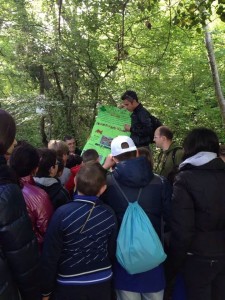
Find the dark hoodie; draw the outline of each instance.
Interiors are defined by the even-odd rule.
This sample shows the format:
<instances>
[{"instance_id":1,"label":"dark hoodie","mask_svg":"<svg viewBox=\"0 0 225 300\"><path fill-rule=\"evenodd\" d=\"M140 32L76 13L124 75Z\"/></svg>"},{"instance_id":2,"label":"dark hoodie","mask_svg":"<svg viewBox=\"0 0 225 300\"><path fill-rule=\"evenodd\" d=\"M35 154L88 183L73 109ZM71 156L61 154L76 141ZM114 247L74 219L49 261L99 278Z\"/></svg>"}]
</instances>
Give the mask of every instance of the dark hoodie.
<instances>
[{"instance_id":1,"label":"dark hoodie","mask_svg":"<svg viewBox=\"0 0 225 300\"><path fill-rule=\"evenodd\" d=\"M54 210L55 210L62 205L63 205L71 201L70 195L66 189L64 189L61 183L58 179L51 177L34 177L34 182L35 180L36 185L45 190L46 192L49 196L53 206Z\"/></svg>"},{"instance_id":2,"label":"dark hoodie","mask_svg":"<svg viewBox=\"0 0 225 300\"><path fill-rule=\"evenodd\" d=\"M113 208L118 219L119 224L121 224L123 216L126 210L128 204L115 185L112 179L112 174L113 174L123 191L131 203L137 200L138 193L140 188L143 188L139 202L140 205L144 210L150 219L159 236L161 235L160 229L162 213L166 222L169 222L170 217L171 193L171 188L168 182L161 177L154 174L151 169L149 163L145 157L139 157L137 158L130 159L117 163L113 173L109 174L107 178L107 190L104 196L104 201Z\"/></svg>"}]
</instances>

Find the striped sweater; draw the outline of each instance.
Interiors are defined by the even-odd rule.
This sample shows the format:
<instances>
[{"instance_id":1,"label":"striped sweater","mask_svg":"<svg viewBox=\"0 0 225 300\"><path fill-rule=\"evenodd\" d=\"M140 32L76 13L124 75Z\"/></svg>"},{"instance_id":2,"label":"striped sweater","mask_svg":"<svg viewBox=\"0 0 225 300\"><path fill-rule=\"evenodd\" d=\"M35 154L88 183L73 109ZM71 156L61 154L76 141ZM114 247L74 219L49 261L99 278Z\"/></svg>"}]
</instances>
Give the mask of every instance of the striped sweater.
<instances>
[{"instance_id":1,"label":"striped sweater","mask_svg":"<svg viewBox=\"0 0 225 300\"><path fill-rule=\"evenodd\" d=\"M111 208L101 203L97 197L76 195L74 201L60 207L54 214L51 220L45 239L41 263L42 273L42 289L43 295L50 294L54 287L56 277L65 278L71 278L75 276L79 276L103 271L111 268L111 263L110 258L114 258L115 250L117 230L116 225L116 219Z\"/></svg>"}]
</instances>

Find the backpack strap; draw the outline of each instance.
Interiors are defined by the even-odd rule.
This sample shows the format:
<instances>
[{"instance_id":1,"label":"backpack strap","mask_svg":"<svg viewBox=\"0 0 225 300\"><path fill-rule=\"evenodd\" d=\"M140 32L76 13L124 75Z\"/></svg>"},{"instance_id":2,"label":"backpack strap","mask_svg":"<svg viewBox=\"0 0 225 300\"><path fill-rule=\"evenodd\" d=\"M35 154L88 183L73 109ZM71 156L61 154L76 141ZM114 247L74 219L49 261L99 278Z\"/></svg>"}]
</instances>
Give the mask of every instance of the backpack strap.
<instances>
[{"instance_id":1,"label":"backpack strap","mask_svg":"<svg viewBox=\"0 0 225 300\"><path fill-rule=\"evenodd\" d=\"M124 197L128 203L129 205L129 201L130 202L125 194L119 185L115 178L113 174L112 173L112 177L114 182L118 189ZM140 188L138 194L136 202L137 200L137 203L139 199L142 191L142 188Z\"/></svg>"},{"instance_id":2,"label":"backpack strap","mask_svg":"<svg viewBox=\"0 0 225 300\"><path fill-rule=\"evenodd\" d=\"M176 152L180 149L182 149L182 147L178 147L180 146L176 147L173 149L172 156L173 165L175 166L176 165L175 162Z\"/></svg>"},{"instance_id":3,"label":"backpack strap","mask_svg":"<svg viewBox=\"0 0 225 300\"><path fill-rule=\"evenodd\" d=\"M180 149L182 149L182 147L178 146L176 147L172 150L171 150L165 154L161 150L158 156L158 163L156 167L156 171L158 169L162 156L164 155L163 161L161 166L161 170L163 170L165 166L167 159L170 153L172 152L172 161L174 166L176 166L175 161L176 156L176 152Z\"/></svg>"}]
</instances>

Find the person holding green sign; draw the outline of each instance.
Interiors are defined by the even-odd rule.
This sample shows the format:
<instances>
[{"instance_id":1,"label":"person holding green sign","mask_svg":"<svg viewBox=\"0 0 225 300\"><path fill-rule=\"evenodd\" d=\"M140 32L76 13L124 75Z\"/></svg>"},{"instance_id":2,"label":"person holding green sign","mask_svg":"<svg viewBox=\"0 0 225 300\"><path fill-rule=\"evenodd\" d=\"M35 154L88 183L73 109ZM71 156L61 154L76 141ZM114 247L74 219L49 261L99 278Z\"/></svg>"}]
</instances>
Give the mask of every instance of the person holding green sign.
<instances>
[{"instance_id":1,"label":"person holding green sign","mask_svg":"<svg viewBox=\"0 0 225 300\"><path fill-rule=\"evenodd\" d=\"M131 125L127 124L124 125L124 130L131 133L130 137L131 137L137 147L149 147L149 143L153 143L154 134L154 130L163 124L159 120L148 112L139 101L136 92L131 90L127 90L122 96L121 98L123 101L123 107L127 109L130 112L132 112L131 117Z\"/></svg>"}]
</instances>

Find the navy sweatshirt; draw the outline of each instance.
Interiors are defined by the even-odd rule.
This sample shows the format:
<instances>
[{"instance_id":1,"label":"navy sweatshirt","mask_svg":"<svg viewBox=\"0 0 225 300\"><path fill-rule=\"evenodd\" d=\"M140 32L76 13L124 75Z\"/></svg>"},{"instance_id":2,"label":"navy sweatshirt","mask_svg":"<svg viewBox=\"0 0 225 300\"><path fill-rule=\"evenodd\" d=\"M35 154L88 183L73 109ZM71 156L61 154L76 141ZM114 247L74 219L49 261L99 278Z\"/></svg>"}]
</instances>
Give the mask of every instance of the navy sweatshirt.
<instances>
[{"instance_id":1,"label":"navy sweatshirt","mask_svg":"<svg viewBox=\"0 0 225 300\"><path fill-rule=\"evenodd\" d=\"M43 252L41 261L42 291L43 295L49 295L53 290L57 276L66 278L99 272L112 268L110 258L114 258L117 232L116 218L111 208L101 202L97 197L91 196L84 196L76 195L73 201L58 208L52 217L45 239ZM88 218L90 211L91 213L89 219Z\"/></svg>"}]
</instances>

